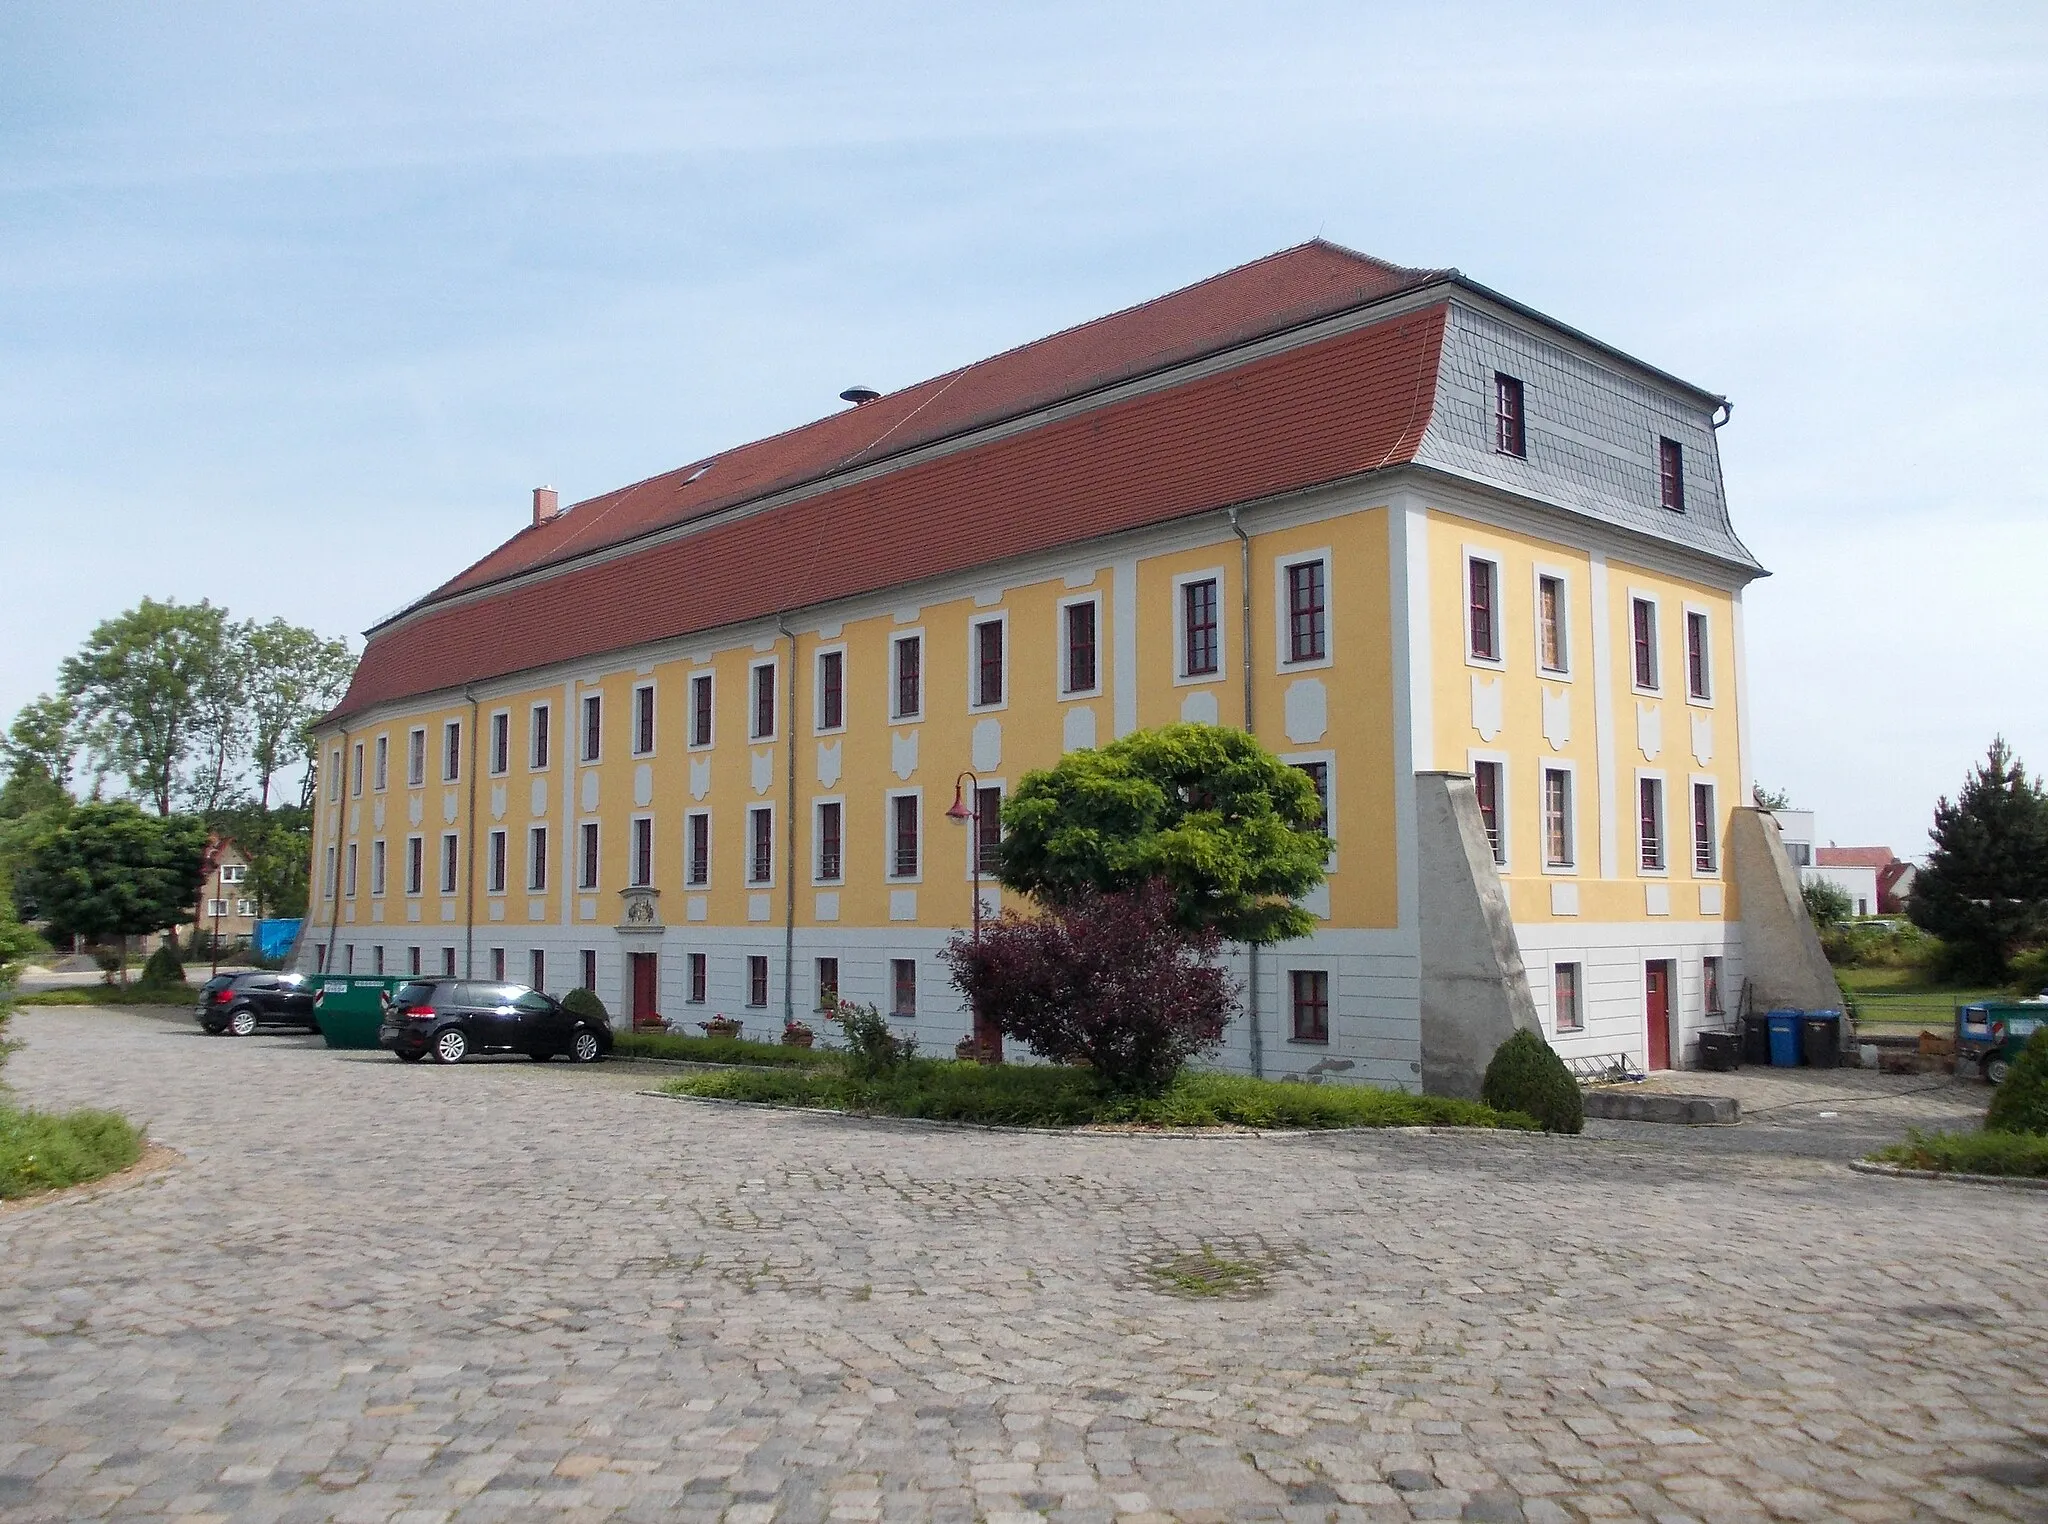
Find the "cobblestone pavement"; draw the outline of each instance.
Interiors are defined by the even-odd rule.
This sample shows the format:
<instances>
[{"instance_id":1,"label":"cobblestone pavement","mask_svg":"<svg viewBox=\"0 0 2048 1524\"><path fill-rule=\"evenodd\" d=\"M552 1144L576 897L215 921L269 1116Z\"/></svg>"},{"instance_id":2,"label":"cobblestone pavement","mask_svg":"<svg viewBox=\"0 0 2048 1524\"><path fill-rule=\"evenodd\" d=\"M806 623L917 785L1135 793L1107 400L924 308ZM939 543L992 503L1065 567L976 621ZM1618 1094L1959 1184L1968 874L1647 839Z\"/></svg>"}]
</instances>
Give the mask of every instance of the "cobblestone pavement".
<instances>
[{"instance_id":1,"label":"cobblestone pavement","mask_svg":"<svg viewBox=\"0 0 2048 1524\"><path fill-rule=\"evenodd\" d=\"M1908 1130L1973 1130L1980 1126L1993 1090L1980 1080L1943 1074L1887 1075L1872 1070L1747 1067L1728 1073L1664 1071L1650 1077L1641 1088L1670 1093L1734 1097L1741 1104L1742 1126L1675 1128L1664 1124L1590 1121L1587 1134L1604 1139L1621 1139L1691 1152L1794 1154L1841 1160L1859 1159L1878 1146L1900 1140Z\"/></svg>"},{"instance_id":2,"label":"cobblestone pavement","mask_svg":"<svg viewBox=\"0 0 2048 1524\"><path fill-rule=\"evenodd\" d=\"M188 1026L130 1012L24 1011L8 1076L30 1102L123 1106L186 1159L144 1184L0 1215L0 1517L298 1520L963 1520L2034 1518L2048 1517L2048 1203L2035 1193L1868 1178L1808 1157L1698 1152L1695 1129L1664 1129L1665 1142L1396 1134L1277 1140L1038 1136L853 1123L644 1097L657 1072L625 1064L408 1066L287 1036L207 1039ZM1190 1300L1148 1267L1205 1249L1211 1257L1264 1271L1263 1296Z\"/></svg>"}]
</instances>

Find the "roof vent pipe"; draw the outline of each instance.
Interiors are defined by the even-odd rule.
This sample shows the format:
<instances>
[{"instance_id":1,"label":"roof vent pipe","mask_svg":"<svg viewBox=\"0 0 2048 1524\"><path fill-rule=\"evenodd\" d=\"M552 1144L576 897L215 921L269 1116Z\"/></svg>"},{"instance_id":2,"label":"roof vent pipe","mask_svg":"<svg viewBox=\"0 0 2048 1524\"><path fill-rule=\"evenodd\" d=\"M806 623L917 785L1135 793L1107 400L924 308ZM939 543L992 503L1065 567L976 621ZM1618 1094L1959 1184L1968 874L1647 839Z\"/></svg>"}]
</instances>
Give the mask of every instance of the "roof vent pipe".
<instances>
[{"instance_id":1,"label":"roof vent pipe","mask_svg":"<svg viewBox=\"0 0 2048 1524\"><path fill-rule=\"evenodd\" d=\"M882 394L873 388L861 385L854 385L838 394L842 400L861 406L879 399Z\"/></svg>"},{"instance_id":2,"label":"roof vent pipe","mask_svg":"<svg viewBox=\"0 0 2048 1524\"><path fill-rule=\"evenodd\" d=\"M553 487L541 486L533 489L532 500L532 524L536 527L557 517L560 513L558 492Z\"/></svg>"}]
</instances>

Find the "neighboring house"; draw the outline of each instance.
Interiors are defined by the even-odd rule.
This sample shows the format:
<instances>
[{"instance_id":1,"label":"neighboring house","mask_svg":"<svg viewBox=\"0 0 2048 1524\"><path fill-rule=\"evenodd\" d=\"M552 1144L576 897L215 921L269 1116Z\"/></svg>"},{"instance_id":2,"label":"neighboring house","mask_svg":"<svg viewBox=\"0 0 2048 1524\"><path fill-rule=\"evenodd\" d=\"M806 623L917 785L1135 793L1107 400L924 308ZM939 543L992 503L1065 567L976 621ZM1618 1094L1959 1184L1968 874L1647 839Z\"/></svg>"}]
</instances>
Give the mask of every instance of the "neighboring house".
<instances>
[{"instance_id":1,"label":"neighboring house","mask_svg":"<svg viewBox=\"0 0 2048 1524\"><path fill-rule=\"evenodd\" d=\"M872 1002L935 1051L966 1035L969 1022L939 954L970 918L971 832L948 821L957 776L972 769L987 833L1023 773L1142 727L1184 720L1245 725L1316 781L1337 841L1312 936L1232 960L1256 1013L1232 1025L1219 1062L1272 1075L1326 1072L1409 1090L1430 1082L1465 991L1543 1029L1568 1056L1616 1053L1662 1068L1735 1007L1744 967L1723 852L1749 770L1742 696L1742 589L1762 570L1731 530L1715 444L1723 400L1450 272L1402 269L1317 241L886 396L855 389L843 411L565 509L537 489L531 523L478 563L372 630L347 697L321 724L313 899L300 956L309 967L446 970L598 992L620 1017L738 1015L758 1033L835 995Z\"/></svg>"},{"instance_id":2,"label":"neighboring house","mask_svg":"<svg viewBox=\"0 0 2048 1524\"><path fill-rule=\"evenodd\" d=\"M1911 862L1893 859L1878 870L1878 908L1882 915L1901 915L1907 913L1918 868Z\"/></svg>"},{"instance_id":3,"label":"neighboring house","mask_svg":"<svg viewBox=\"0 0 2048 1524\"><path fill-rule=\"evenodd\" d=\"M1778 823L1786 854L1793 867L1803 874L1815 865L1815 817L1813 811L1780 809L1772 812Z\"/></svg>"},{"instance_id":4,"label":"neighboring house","mask_svg":"<svg viewBox=\"0 0 2048 1524\"><path fill-rule=\"evenodd\" d=\"M1903 913L1915 871L1914 866L1898 859L1889 847L1840 847L1830 846L1816 848L1811 876L1833 882L1849 896L1855 915L1862 916Z\"/></svg>"},{"instance_id":5,"label":"neighboring house","mask_svg":"<svg viewBox=\"0 0 2048 1524\"><path fill-rule=\"evenodd\" d=\"M215 835L209 841L205 861L205 874L196 908L196 928L226 946L247 944L254 935L257 908L249 880L249 861L231 839ZM190 943L190 930L184 939Z\"/></svg>"}]
</instances>

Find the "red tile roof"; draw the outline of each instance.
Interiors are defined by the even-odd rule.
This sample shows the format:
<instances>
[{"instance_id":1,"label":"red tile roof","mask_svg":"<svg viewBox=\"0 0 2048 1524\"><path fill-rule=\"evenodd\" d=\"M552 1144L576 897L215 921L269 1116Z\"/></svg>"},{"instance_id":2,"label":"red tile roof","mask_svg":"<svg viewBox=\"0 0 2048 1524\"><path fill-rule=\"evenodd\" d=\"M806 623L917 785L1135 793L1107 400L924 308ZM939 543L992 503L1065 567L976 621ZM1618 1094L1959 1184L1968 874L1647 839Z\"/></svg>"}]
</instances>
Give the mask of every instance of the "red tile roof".
<instances>
[{"instance_id":1,"label":"red tile roof","mask_svg":"<svg viewBox=\"0 0 2048 1524\"><path fill-rule=\"evenodd\" d=\"M1815 848L1815 866L1849 868L1856 867L1880 869L1895 861L1895 855L1889 847L1860 847L1844 848L1830 846Z\"/></svg>"},{"instance_id":2,"label":"red tile roof","mask_svg":"<svg viewBox=\"0 0 2048 1524\"><path fill-rule=\"evenodd\" d=\"M793 610L1376 470L1411 460L1429 424L1446 311L1439 305L835 488L442 607L424 607L373 633L338 716L382 702ZM879 402L830 421L868 417Z\"/></svg>"},{"instance_id":3,"label":"red tile roof","mask_svg":"<svg viewBox=\"0 0 2048 1524\"><path fill-rule=\"evenodd\" d=\"M1223 349L1446 277L1453 272L1406 269L1318 240L1255 261L1162 297L1033 342L808 424L577 504L562 517L521 532L430 595L427 601L832 474Z\"/></svg>"}]
</instances>

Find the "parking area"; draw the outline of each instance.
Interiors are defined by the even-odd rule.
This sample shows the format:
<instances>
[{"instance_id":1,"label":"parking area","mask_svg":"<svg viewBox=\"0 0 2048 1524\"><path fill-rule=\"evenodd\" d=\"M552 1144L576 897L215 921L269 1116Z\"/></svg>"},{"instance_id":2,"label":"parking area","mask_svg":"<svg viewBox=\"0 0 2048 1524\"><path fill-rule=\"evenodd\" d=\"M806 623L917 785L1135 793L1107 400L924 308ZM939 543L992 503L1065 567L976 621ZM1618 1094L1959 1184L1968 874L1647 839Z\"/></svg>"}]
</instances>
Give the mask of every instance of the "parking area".
<instances>
[{"instance_id":1,"label":"parking area","mask_svg":"<svg viewBox=\"0 0 2048 1524\"><path fill-rule=\"evenodd\" d=\"M0 1216L0 1515L10 1520L972 1520L2038 1518L2048 1515L2048 1199L2037 1193L1864 1178L1827 1151L1727 1147L1744 1129L1603 1128L1582 1139L1396 1134L1293 1138L1052 1137L877 1124L680 1102L646 1095L662 1071L629 1064L412 1066L295 1037L205 1038L191 1025L127 1011L24 1010L7 1079L33 1105L117 1105L184 1160L135 1186Z\"/></svg>"}]
</instances>

